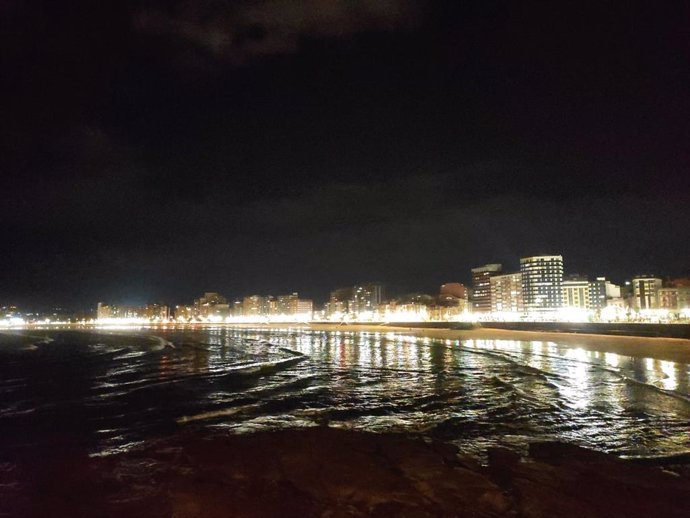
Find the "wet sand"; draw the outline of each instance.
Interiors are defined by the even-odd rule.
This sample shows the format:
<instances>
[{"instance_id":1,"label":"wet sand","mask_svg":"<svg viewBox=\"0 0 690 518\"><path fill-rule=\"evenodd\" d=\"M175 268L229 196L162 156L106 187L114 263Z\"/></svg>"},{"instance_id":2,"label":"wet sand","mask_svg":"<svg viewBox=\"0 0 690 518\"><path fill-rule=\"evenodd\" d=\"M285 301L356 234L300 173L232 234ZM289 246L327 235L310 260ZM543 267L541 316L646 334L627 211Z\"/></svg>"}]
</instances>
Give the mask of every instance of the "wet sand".
<instances>
[{"instance_id":1,"label":"wet sand","mask_svg":"<svg viewBox=\"0 0 690 518\"><path fill-rule=\"evenodd\" d=\"M229 326L257 329L291 329L295 331L307 329L315 331L334 332L392 332L423 338L466 341L471 340L506 340L554 342L560 345L633 357L649 358L690 364L690 340L667 338L658 338L551 332L540 332L479 328L468 330L460 330L387 326L381 325L351 324L343 325L314 323L301 325L285 324L267 324L235 325Z\"/></svg>"}]
</instances>

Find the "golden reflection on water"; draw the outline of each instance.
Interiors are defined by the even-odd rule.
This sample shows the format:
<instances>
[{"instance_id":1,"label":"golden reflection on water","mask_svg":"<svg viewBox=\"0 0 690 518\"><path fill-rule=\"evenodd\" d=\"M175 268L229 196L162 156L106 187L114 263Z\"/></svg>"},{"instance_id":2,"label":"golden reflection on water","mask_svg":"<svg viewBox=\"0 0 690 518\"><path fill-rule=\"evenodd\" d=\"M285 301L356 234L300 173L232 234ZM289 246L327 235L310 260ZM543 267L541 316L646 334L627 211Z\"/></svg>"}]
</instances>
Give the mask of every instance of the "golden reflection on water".
<instances>
[{"instance_id":1,"label":"golden reflection on water","mask_svg":"<svg viewBox=\"0 0 690 518\"><path fill-rule=\"evenodd\" d=\"M164 390L166 380L194 381L183 389L187 404L197 400L199 416L221 403L231 409L239 400L243 409L256 393L261 394L246 413L227 413L226 422L290 422L290 418L334 413L332 421L366 429L385 430L391 425L406 430L459 420L458 433L465 433L461 427L475 427L477 437L511 435L554 434L562 438L586 442L592 437L609 447L627 451L634 450L636 440L671 451L690 443L683 425L690 422L690 406L680 396L662 391L688 392L688 365L647 358L642 359L562 345L549 341L432 339L387 331L363 332L348 331L322 332L291 328L277 330L212 328L207 330L165 335L176 345L151 356L152 365L142 356L133 356L127 365L114 366L108 384L99 385L93 390L123 390L117 384L123 368L130 367L132 376L149 373L156 379L155 390ZM286 355L281 346L307 355L303 362L271 374L250 375L237 386L227 374L239 365L276 360ZM159 400L168 401L167 394Z\"/></svg>"},{"instance_id":2,"label":"golden reflection on water","mask_svg":"<svg viewBox=\"0 0 690 518\"><path fill-rule=\"evenodd\" d=\"M569 383L561 388L561 392L575 408L584 408L589 406L592 400L592 388L590 384L590 377L588 373L590 366L587 362L589 358L588 351L579 348L577 349L568 349L565 354L565 357L571 360L567 365L567 370Z\"/></svg>"},{"instance_id":3,"label":"golden reflection on water","mask_svg":"<svg viewBox=\"0 0 690 518\"><path fill-rule=\"evenodd\" d=\"M608 352L604 353L604 360L606 364L612 367L616 368L619 366L620 360L619 355L612 353Z\"/></svg>"},{"instance_id":4,"label":"golden reflection on water","mask_svg":"<svg viewBox=\"0 0 690 518\"><path fill-rule=\"evenodd\" d=\"M674 391L678 389L678 384L677 367L675 363L667 361L660 360L656 360L654 365L658 365L659 369L664 375L660 381L660 383L665 390L669 390Z\"/></svg>"},{"instance_id":5,"label":"golden reflection on water","mask_svg":"<svg viewBox=\"0 0 690 518\"><path fill-rule=\"evenodd\" d=\"M604 408L609 412L620 412L625 397L639 397L639 390L626 386L621 377L606 378L598 368L608 368L643 383L648 383L664 390L688 392L688 366L655 359L635 359L608 352L592 351L579 347L565 347L549 341L489 340L437 340L392 332L366 332L344 331L313 333L292 329L269 332L252 332L213 328L198 334L207 347L189 347L161 357L158 367L160 377L168 377L183 371L195 374L211 371L222 371L233 358L229 351L237 348L236 338L247 338L257 341L264 340L302 352L318 363L331 364L344 373L357 372L358 376L381 383L391 391L410 390L412 381L430 375L436 376L429 387L440 393L448 389L449 375L455 375L470 364L484 370L501 361L508 367L513 363L535 369L552 378L550 384L545 384L527 372L507 370L508 379L536 397L554 397L547 391L554 391L571 409ZM472 359L472 351L495 355L495 360ZM372 389L358 389L350 379L346 390L364 391ZM383 373L392 370L399 373L392 376ZM264 348L273 347L265 342Z\"/></svg>"}]
</instances>

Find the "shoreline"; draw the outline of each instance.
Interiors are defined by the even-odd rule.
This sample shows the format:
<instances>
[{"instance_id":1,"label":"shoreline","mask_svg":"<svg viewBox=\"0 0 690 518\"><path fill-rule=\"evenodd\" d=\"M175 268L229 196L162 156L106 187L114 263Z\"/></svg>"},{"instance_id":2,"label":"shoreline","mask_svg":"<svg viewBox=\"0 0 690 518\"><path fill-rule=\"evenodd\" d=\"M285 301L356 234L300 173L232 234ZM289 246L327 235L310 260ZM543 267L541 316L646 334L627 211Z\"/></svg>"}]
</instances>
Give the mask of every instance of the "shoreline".
<instances>
[{"instance_id":1,"label":"shoreline","mask_svg":"<svg viewBox=\"0 0 690 518\"><path fill-rule=\"evenodd\" d=\"M475 327L471 329L453 329L445 327L416 327L412 325L370 324L356 323L352 324L316 323L289 323L217 323L171 324L139 324L127 326L91 326L39 327L31 329L44 331L51 330L78 330L87 332L141 330L173 330L217 328L263 330L279 330L337 332L395 333L413 337L456 341L487 340L544 341L567 347L637 358L649 358L686 364L690 364L690 339L661 337L650 337L558 331L541 331L506 329L495 327Z\"/></svg>"},{"instance_id":2,"label":"shoreline","mask_svg":"<svg viewBox=\"0 0 690 518\"><path fill-rule=\"evenodd\" d=\"M285 329L339 332L396 333L414 337L456 341L484 340L549 341L563 346L639 358L648 358L690 364L690 340L674 338L623 336L577 333L509 330L494 328L478 328L463 330L436 328L406 327L383 325L359 324L342 324L310 323L308 324L222 324L230 328L272 330Z\"/></svg>"}]
</instances>

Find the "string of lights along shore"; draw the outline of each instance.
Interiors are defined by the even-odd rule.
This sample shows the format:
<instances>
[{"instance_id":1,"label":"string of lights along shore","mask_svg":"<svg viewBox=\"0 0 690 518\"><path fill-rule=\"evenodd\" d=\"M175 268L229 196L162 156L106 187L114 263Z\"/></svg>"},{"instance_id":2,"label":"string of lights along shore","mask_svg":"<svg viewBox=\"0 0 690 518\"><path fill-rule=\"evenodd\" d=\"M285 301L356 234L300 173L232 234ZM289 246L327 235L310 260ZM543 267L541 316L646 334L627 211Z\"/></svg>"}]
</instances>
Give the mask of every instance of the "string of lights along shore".
<instances>
[{"instance_id":1,"label":"string of lights along shore","mask_svg":"<svg viewBox=\"0 0 690 518\"><path fill-rule=\"evenodd\" d=\"M471 287L458 282L446 282L435 294L415 293L387 297L384 284L372 282L334 289L323 307L317 307L312 300L301 298L297 292L284 295L250 295L233 300L214 292L206 293L189 305L150 304L140 307L99 303L96 318L98 323L147 322L209 323L314 322L388 322L499 321L634 322L685 322L690 320L690 278L666 279L651 275L638 275L618 285L603 276L591 277L564 274L564 263L562 255L539 255L520 258L519 271L505 271L499 263L481 265L471 270Z\"/></svg>"}]
</instances>

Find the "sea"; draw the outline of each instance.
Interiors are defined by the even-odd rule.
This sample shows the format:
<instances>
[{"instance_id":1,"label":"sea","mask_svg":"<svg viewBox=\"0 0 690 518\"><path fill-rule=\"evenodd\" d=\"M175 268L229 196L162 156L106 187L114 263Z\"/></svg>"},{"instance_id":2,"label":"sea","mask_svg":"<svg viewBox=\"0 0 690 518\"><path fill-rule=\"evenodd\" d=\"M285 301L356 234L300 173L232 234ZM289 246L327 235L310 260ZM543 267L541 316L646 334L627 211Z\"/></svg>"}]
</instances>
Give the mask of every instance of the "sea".
<instances>
[{"instance_id":1,"label":"sea","mask_svg":"<svg viewBox=\"0 0 690 518\"><path fill-rule=\"evenodd\" d=\"M489 446L499 445L521 450L531 441L550 440L564 441L626 457L660 457L690 452L690 365L593 351L552 341L431 339L393 331L363 332L346 329L329 332L300 328L235 328L222 326L83 330L5 330L0 333L0 461L25 453L77 447L94 456L106 456L146 446L149 442L175 434L200 431L239 434L261 431L323 426L357 430L420 434L456 444L462 452L480 458Z\"/></svg>"}]
</instances>

